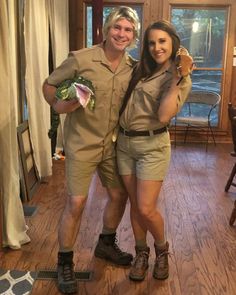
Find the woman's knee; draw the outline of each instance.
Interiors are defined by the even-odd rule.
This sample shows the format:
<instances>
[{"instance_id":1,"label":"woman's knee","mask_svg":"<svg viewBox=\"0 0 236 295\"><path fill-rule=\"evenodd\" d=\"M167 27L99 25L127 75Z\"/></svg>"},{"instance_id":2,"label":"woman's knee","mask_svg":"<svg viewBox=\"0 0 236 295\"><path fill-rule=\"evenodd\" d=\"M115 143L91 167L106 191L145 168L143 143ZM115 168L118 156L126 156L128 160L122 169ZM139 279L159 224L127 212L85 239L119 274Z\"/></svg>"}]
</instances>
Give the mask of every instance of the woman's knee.
<instances>
[{"instance_id":1,"label":"woman's knee","mask_svg":"<svg viewBox=\"0 0 236 295\"><path fill-rule=\"evenodd\" d=\"M146 220L152 220L155 214L156 214L156 210L150 206L138 206L138 210L139 214L141 217L142 218Z\"/></svg>"}]
</instances>

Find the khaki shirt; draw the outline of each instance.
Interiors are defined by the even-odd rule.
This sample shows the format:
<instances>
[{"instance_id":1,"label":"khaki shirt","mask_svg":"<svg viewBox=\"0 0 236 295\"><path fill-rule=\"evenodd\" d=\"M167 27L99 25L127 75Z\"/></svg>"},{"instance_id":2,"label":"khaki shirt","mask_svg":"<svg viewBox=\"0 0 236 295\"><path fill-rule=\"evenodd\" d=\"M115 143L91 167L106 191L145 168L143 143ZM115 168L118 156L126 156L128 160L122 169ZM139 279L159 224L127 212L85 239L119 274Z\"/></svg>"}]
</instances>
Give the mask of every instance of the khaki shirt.
<instances>
[{"instance_id":1,"label":"khaki shirt","mask_svg":"<svg viewBox=\"0 0 236 295\"><path fill-rule=\"evenodd\" d=\"M55 86L59 85L64 80L73 78L78 75L82 76L93 83L95 90L95 108L92 112L88 107L84 108L82 106L73 112L67 114L64 127L64 138L66 157L77 160L97 162L115 155L114 148L114 144L112 141L112 136L118 122L119 116L119 111L122 104L124 95L131 77L132 69L136 62L129 55L125 54L121 62L115 72L111 71L110 64L105 55L101 44L92 47L83 49L70 53L68 57L47 79L48 83Z\"/></svg>"},{"instance_id":2,"label":"khaki shirt","mask_svg":"<svg viewBox=\"0 0 236 295\"><path fill-rule=\"evenodd\" d=\"M157 114L158 109L161 101L167 93L170 87L172 80L172 73L170 68L169 70L153 74L150 78L146 79L141 79L136 86L133 91L129 99L126 107L120 118L120 124L124 129L129 130L134 130L138 131L143 130L152 130L159 129L165 126L159 122ZM189 76L183 79L180 84L180 88L178 96L178 110L180 110L183 104L187 98L192 86L191 80Z\"/></svg>"}]
</instances>

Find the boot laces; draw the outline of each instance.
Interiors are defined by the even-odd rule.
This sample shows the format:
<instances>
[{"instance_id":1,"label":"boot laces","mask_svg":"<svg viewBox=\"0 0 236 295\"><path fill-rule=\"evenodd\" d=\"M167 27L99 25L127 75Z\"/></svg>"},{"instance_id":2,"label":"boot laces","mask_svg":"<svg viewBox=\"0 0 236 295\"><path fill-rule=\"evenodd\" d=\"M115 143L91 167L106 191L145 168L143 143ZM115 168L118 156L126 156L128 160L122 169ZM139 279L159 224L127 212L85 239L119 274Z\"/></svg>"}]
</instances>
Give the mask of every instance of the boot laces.
<instances>
[{"instance_id":1,"label":"boot laces","mask_svg":"<svg viewBox=\"0 0 236 295\"><path fill-rule=\"evenodd\" d=\"M63 264L63 270L62 272L64 281L70 281L74 280L74 272L73 268L74 264Z\"/></svg>"},{"instance_id":2,"label":"boot laces","mask_svg":"<svg viewBox=\"0 0 236 295\"><path fill-rule=\"evenodd\" d=\"M168 251L164 251L162 252L157 256L156 261L157 261L160 268L165 268L166 264L166 261L168 257L168 254L170 257L170 252Z\"/></svg>"},{"instance_id":3,"label":"boot laces","mask_svg":"<svg viewBox=\"0 0 236 295\"><path fill-rule=\"evenodd\" d=\"M124 255L124 252L120 249L118 245L118 241L116 237L114 240L113 247L117 254L120 256Z\"/></svg>"},{"instance_id":4,"label":"boot laces","mask_svg":"<svg viewBox=\"0 0 236 295\"><path fill-rule=\"evenodd\" d=\"M144 265L148 264L147 263L147 261L149 254L147 252L143 251L139 253L138 253L135 259L134 264L135 268L140 269L142 269Z\"/></svg>"}]
</instances>

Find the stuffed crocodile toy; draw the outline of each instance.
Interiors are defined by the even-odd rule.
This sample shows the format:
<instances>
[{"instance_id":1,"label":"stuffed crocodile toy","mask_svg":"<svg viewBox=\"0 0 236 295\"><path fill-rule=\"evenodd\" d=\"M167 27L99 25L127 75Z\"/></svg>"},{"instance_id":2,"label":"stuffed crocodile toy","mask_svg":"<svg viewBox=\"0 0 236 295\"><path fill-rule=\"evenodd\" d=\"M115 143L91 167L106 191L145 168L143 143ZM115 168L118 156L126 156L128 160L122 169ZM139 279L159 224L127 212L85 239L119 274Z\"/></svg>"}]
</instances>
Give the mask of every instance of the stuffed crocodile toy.
<instances>
[{"instance_id":1,"label":"stuffed crocodile toy","mask_svg":"<svg viewBox=\"0 0 236 295\"><path fill-rule=\"evenodd\" d=\"M58 100L68 100L77 98L83 108L84 108L88 107L91 111L93 111L95 107L95 95L94 97L95 90L93 85L91 81L88 80L81 76L79 76L73 79L66 80L59 84L56 91L55 96ZM52 139L53 136L56 132L59 125L60 120L59 118L59 114L52 109L51 118L51 127L48 133L49 138Z\"/></svg>"}]
</instances>

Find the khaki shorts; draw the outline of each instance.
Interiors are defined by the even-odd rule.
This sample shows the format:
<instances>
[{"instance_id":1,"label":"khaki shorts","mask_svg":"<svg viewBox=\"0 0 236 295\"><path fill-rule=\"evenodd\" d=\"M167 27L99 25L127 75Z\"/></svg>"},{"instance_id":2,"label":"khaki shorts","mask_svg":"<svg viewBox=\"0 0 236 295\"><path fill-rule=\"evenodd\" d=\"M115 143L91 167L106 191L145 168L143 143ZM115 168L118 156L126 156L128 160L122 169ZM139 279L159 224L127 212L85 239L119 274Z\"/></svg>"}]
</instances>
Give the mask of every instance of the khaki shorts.
<instances>
[{"instance_id":1,"label":"khaki shorts","mask_svg":"<svg viewBox=\"0 0 236 295\"><path fill-rule=\"evenodd\" d=\"M110 158L102 161L98 163L94 162L90 162L86 161L86 162L75 160L73 160L66 158L66 170L67 188L69 195L77 196L79 195L84 196L88 195L89 188L93 175L97 169L98 174L103 186L107 188L123 188L122 182L118 172L116 158Z\"/></svg>"},{"instance_id":2,"label":"khaki shorts","mask_svg":"<svg viewBox=\"0 0 236 295\"><path fill-rule=\"evenodd\" d=\"M155 180L162 181L166 174L169 166L171 151L169 132L165 132L163 133L151 136L143 136L129 137L119 133L117 144L117 159L119 171L120 175L128 175L135 174L139 179L146 180Z\"/></svg>"}]
</instances>

